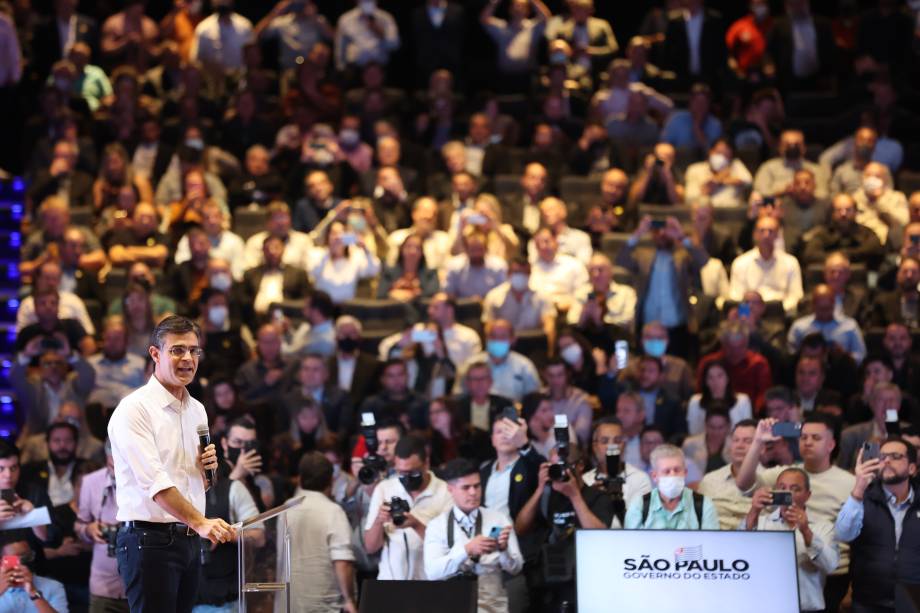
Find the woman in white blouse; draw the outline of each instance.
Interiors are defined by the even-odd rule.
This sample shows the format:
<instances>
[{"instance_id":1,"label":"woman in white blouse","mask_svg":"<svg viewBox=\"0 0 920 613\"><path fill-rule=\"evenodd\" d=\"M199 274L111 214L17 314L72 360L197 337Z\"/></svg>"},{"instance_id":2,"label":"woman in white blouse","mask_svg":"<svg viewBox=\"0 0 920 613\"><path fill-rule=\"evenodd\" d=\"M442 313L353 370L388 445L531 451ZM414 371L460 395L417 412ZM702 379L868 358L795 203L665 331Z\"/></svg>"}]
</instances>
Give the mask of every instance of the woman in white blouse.
<instances>
[{"instance_id":1,"label":"woman in white blouse","mask_svg":"<svg viewBox=\"0 0 920 613\"><path fill-rule=\"evenodd\" d=\"M691 164L687 169L685 177L685 198L689 203L705 196L714 207L735 207L744 206L753 181L751 174L744 164L734 156L733 148L726 139L719 139L711 146L707 160Z\"/></svg>"},{"instance_id":2,"label":"woman in white blouse","mask_svg":"<svg viewBox=\"0 0 920 613\"><path fill-rule=\"evenodd\" d=\"M713 400L721 400L727 408L732 426L744 419L752 419L752 405L749 397L743 393L735 393L731 387L728 372L725 365L720 362L716 361L707 364L704 370L702 380L703 384L701 393L694 394L689 400L687 414L688 431L690 435L698 434L704 431L705 419L706 412Z\"/></svg>"},{"instance_id":3,"label":"woman in white blouse","mask_svg":"<svg viewBox=\"0 0 920 613\"><path fill-rule=\"evenodd\" d=\"M337 221L330 224L325 240L326 246L315 247L308 253L307 269L314 287L328 293L337 304L354 298L359 280L374 277L379 274L381 265L379 259L369 251L362 238L345 230L345 225Z\"/></svg>"}]
</instances>

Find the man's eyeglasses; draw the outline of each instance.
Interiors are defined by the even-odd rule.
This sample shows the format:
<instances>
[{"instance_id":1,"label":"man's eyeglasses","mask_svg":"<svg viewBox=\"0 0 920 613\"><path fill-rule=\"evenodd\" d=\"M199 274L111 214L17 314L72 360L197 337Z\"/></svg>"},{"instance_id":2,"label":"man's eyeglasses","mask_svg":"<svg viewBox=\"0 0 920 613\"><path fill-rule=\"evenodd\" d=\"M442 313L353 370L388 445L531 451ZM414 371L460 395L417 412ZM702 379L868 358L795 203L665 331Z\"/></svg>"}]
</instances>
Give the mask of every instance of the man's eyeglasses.
<instances>
[{"instance_id":1,"label":"man's eyeglasses","mask_svg":"<svg viewBox=\"0 0 920 613\"><path fill-rule=\"evenodd\" d=\"M176 358L181 358L185 357L186 353L190 353L193 358L199 359L204 355L204 350L199 347L189 347L182 345L175 345L167 349L167 352L172 356Z\"/></svg>"},{"instance_id":2,"label":"man's eyeglasses","mask_svg":"<svg viewBox=\"0 0 920 613\"><path fill-rule=\"evenodd\" d=\"M893 461L901 461L906 458L906 454L898 452L893 452L891 453L880 453L878 457L881 462L883 462L887 459Z\"/></svg>"}]
</instances>

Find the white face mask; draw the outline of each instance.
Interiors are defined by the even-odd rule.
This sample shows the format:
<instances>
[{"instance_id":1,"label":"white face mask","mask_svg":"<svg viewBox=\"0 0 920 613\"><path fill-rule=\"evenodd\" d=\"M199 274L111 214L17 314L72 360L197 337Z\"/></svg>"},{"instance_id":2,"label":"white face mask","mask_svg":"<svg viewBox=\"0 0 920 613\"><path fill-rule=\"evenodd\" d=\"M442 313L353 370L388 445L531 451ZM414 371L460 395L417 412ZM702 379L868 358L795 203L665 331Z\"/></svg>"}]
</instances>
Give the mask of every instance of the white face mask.
<instances>
[{"instance_id":1,"label":"white face mask","mask_svg":"<svg viewBox=\"0 0 920 613\"><path fill-rule=\"evenodd\" d=\"M663 476L658 478L657 487L661 496L666 499L674 499L680 496L685 486L685 476Z\"/></svg>"},{"instance_id":2,"label":"white face mask","mask_svg":"<svg viewBox=\"0 0 920 613\"><path fill-rule=\"evenodd\" d=\"M222 305L218 305L210 308L208 311L208 318L211 324L217 327L222 327L227 319L229 314L228 307Z\"/></svg>"},{"instance_id":3,"label":"white face mask","mask_svg":"<svg viewBox=\"0 0 920 613\"><path fill-rule=\"evenodd\" d=\"M568 365L575 365L582 359L583 353L581 346L576 343L567 346L560 351L560 356Z\"/></svg>"},{"instance_id":4,"label":"white face mask","mask_svg":"<svg viewBox=\"0 0 920 613\"><path fill-rule=\"evenodd\" d=\"M884 187L884 183L882 179L874 176L869 176L864 178L863 183L863 188L866 193L870 194L874 194L880 192Z\"/></svg>"},{"instance_id":5,"label":"white face mask","mask_svg":"<svg viewBox=\"0 0 920 613\"><path fill-rule=\"evenodd\" d=\"M232 279L230 275L225 273L216 273L210 277L210 285L212 288L222 292L229 290L232 284Z\"/></svg>"},{"instance_id":6,"label":"white face mask","mask_svg":"<svg viewBox=\"0 0 920 613\"><path fill-rule=\"evenodd\" d=\"M529 285L529 276L521 273L513 273L510 278L510 284L513 290L517 291L522 292L528 289Z\"/></svg>"},{"instance_id":7,"label":"white face mask","mask_svg":"<svg viewBox=\"0 0 920 613\"><path fill-rule=\"evenodd\" d=\"M714 153L709 156L709 162L711 167L713 171L718 172L722 170L728 166L730 162L729 158L722 154L718 153Z\"/></svg>"}]
</instances>

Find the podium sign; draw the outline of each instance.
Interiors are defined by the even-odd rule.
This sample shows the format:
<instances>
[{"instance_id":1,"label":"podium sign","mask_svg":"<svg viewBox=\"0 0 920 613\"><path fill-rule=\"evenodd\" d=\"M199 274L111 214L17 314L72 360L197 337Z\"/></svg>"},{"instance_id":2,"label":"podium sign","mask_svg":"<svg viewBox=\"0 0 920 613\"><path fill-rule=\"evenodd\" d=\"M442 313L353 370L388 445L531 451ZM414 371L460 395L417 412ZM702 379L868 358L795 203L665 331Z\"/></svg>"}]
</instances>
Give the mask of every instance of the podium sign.
<instances>
[{"instance_id":1,"label":"podium sign","mask_svg":"<svg viewBox=\"0 0 920 613\"><path fill-rule=\"evenodd\" d=\"M576 534L577 601L579 613L597 613L615 610L666 613L797 613L799 609L797 568L794 532L780 532L633 530L579 530Z\"/></svg>"}]
</instances>

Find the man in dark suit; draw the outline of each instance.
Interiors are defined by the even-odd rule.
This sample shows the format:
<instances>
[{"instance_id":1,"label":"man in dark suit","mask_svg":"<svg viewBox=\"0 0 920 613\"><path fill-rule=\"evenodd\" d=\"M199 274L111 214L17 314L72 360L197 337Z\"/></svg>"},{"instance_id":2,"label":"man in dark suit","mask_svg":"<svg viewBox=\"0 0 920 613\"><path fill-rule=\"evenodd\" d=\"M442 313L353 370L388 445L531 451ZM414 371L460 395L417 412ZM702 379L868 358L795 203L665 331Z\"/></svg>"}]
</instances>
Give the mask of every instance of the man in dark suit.
<instances>
[{"instance_id":1,"label":"man in dark suit","mask_svg":"<svg viewBox=\"0 0 920 613\"><path fill-rule=\"evenodd\" d=\"M417 7L412 13L412 30L415 47L416 83L418 87L427 86L430 75L437 69L446 69L456 76L461 72L465 38L465 13L460 5L441 0L428 0L424 6Z\"/></svg>"},{"instance_id":2,"label":"man in dark suit","mask_svg":"<svg viewBox=\"0 0 920 613\"><path fill-rule=\"evenodd\" d=\"M855 319L859 322L864 321L871 309L872 304L870 300L869 291L864 285L850 282L851 271L849 258L841 252L835 252L829 254L824 261L823 280L834 291L836 303L835 312L844 314ZM798 308L799 316L813 313L812 297L811 292L800 301Z\"/></svg>"},{"instance_id":3,"label":"man in dark suit","mask_svg":"<svg viewBox=\"0 0 920 613\"><path fill-rule=\"evenodd\" d=\"M242 281L243 304L247 312L245 317L250 326L254 325L258 319L266 316L271 304L280 300L293 300L306 298L311 288L306 272L302 269L282 263L284 244L283 239L270 234L263 243L263 263L245 272ZM274 281L281 276L281 297L271 291L276 285Z\"/></svg>"},{"instance_id":4,"label":"man in dark suit","mask_svg":"<svg viewBox=\"0 0 920 613\"><path fill-rule=\"evenodd\" d=\"M465 448L464 454L481 461L493 458L494 454L489 438L492 423L508 409L515 410L512 401L504 397L489 393L493 383L490 367L484 361L471 364L467 369L464 378L465 393L450 397L450 405L458 426L466 431L467 435L460 449Z\"/></svg>"},{"instance_id":5,"label":"man in dark suit","mask_svg":"<svg viewBox=\"0 0 920 613\"><path fill-rule=\"evenodd\" d=\"M676 83L687 86L697 81L704 82L716 88L726 68L725 27L720 15L716 12L704 9L704 0L683 0L684 10L669 12L665 35L663 54L663 67L674 72L676 76Z\"/></svg>"},{"instance_id":6,"label":"man in dark suit","mask_svg":"<svg viewBox=\"0 0 920 613\"><path fill-rule=\"evenodd\" d=\"M338 317L335 325L337 348L330 366L330 380L348 394L354 406L359 406L364 399L376 392L377 388L380 363L373 355L361 351L362 325L355 317L348 315Z\"/></svg>"},{"instance_id":7,"label":"man in dark suit","mask_svg":"<svg viewBox=\"0 0 920 613\"><path fill-rule=\"evenodd\" d=\"M301 232L310 232L328 213L336 208L342 200L334 194L335 187L326 171L322 170L313 170L304 175L304 194L295 202L292 214L292 229Z\"/></svg>"},{"instance_id":8,"label":"man in dark suit","mask_svg":"<svg viewBox=\"0 0 920 613\"><path fill-rule=\"evenodd\" d=\"M96 22L91 18L76 12L78 0L55 0L53 4L54 14L37 26L34 34L33 47L35 53L34 70L41 81L48 75L53 64L64 57L74 43L80 42L87 43L95 52L98 41L98 30Z\"/></svg>"},{"instance_id":9,"label":"man in dark suit","mask_svg":"<svg viewBox=\"0 0 920 613\"><path fill-rule=\"evenodd\" d=\"M91 207L93 203L93 178L85 172L76 168L77 154L73 143L65 140L59 140L54 145L52 161L47 169L40 170L36 175L28 192L28 197L32 203L39 203L49 196L58 195L65 197L71 207Z\"/></svg>"},{"instance_id":10,"label":"man in dark suit","mask_svg":"<svg viewBox=\"0 0 920 613\"><path fill-rule=\"evenodd\" d=\"M399 358L387 360L380 369L380 391L375 394L364 399L360 406L360 413L373 413L378 420L388 417L396 417L402 421L407 419L410 429L423 429L428 427L428 403L425 397L409 388L408 381L408 369L406 363Z\"/></svg>"},{"instance_id":11,"label":"man in dark suit","mask_svg":"<svg viewBox=\"0 0 920 613\"><path fill-rule=\"evenodd\" d=\"M884 354L888 356L893 366L893 381L905 392L910 394L915 398L920 398L920 358L912 352L912 337L908 328L902 323L891 323L886 328L882 343L884 350Z\"/></svg>"},{"instance_id":12,"label":"man in dark suit","mask_svg":"<svg viewBox=\"0 0 920 613\"><path fill-rule=\"evenodd\" d=\"M519 235L528 239L539 229L540 221L539 204L546 197L550 195L548 189L549 174L545 166L537 162L533 162L526 165L520 179L520 193L503 199L504 217L503 221L510 224Z\"/></svg>"},{"instance_id":13,"label":"man in dark suit","mask_svg":"<svg viewBox=\"0 0 920 613\"><path fill-rule=\"evenodd\" d=\"M801 253L800 258L804 266L824 261L827 254L833 251L840 251L852 262L865 264L871 268L877 268L885 256L885 251L874 231L856 222L857 206L850 194L840 193L832 201L831 218L829 224L820 223L802 234L801 243L797 246ZM784 225L790 221L786 218ZM790 247L796 247L787 242Z\"/></svg>"},{"instance_id":14,"label":"man in dark suit","mask_svg":"<svg viewBox=\"0 0 920 613\"><path fill-rule=\"evenodd\" d=\"M634 275L634 284L638 297L636 312L637 331L647 321L660 320L668 329L671 348L668 353L686 358L689 348L689 335L688 326L691 313L689 307L690 290L710 255L686 238L678 221L672 217L668 217L663 227L652 228L652 219L646 215L640 222L638 227L617 256L615 264L624 267ZM640 239L651 232L655 247L637 247Z\"/></svg>"},{"instance_id":15,"label":"man in dark suit","mask_svg":"<svg viewBox=\"0 0 920 613\"><path fill-rule=\"evenodd\" d=\"M835 44L830 22L824 17L811 15L810 0L785 0L786 15L777 18L767 43L768 54L774 64L777 77L782 90L791 89L812 89L834 72Z\"/></svg>"},{"instance_id":16,"label":"man in dark suit","mask_svg":"<svg viewBox=\"0 0 920 613\"><path fill-rule=\"evenodd\" d=\"M473 174L482 178L485 183L485 188L491 189L491 183L496 175L510 173L510 163L507 151L504 146L492 142L493 130L491 120L485 113L475 113L470 117L469 122L468 134L464 142L467 147L466 169Z\"/></svg>"},{"instance_id":17,"label":"man in dark suit","mask_svg":"<svg viewBox=\"0 0 920 613\"><path fill-rule=\"evenodd\" d=\"M336 432L345 438L352 431L353 411L352 401L346 393L335 385L329 383L329 369L323 356L316 354L308 354L301 358L297 378L298 386L293 387L283 398L284 410L276 412L280 420L275 431L282 432L291 427L292 421L295 417L305 398L314 399L323 410L327 426L330 431Z\"/></svg>"},{"instance_id":18,"label":"man in dark suit","mask_svg":"<svg viewBox=\"0 0 920 613\"><path fill-rule=\"evenodd\" d=\"M920 283L920 261L912 257L906 257L901 259L896 278L896 290L888 292L879 293L875 300L871 320L873 326L884 327L891 323L902 323L912 330L917 328L920 323L920 292L918 292L918 283Z\"/></svg>"},{"instance_id":19,"label":"man in dark suit","mask_svg":"<svg viewBox=\"0 0 920 613\"><path fill-rule=\"evenodd\" d=\"M272 416L282 404L282 399L294 379L297 367L297 362L283 359L281 352L281 332L274 323L265 323L256 331L256 354L236 371L234 382L239 390L240 397L254 412L260 432L271 432L274 420Z\"/></svg>"},{"instance_id":20,"label":"man in dark suit","mask_svg":"<svg viewBox=\"0 0 920 613\"><path fill-rule=\"evenodd\" d=\"M902 394L900 389L896 384L889 382L876 383L870 395L870 406L873 417L869 420L852 425L843 430L841 437L840 450L837 460L837 465L843 469L852 471L855 467L858 452L867 441L882 441L888 436L887 411L892 410L900 413L902 405Z\"/></svg>"},{"instance_id":21,"label":"man in dark suit","mask_svg":"<svg viewBox=\"0 0 920 613\"><path fill-rule=\"evenodd\" d=\"M803 414L829 406L844 407L842 397L840 393L825 386L825 363L818 358L806 356L801 356L796 363L794 392L798 400L798 405Z\"/></svg>"},{"instance_id":22,"label":"man in dark suit","mask_svg":"<svg viewBox=\"0 0 920 613\"><path fill-rule=\"evenodd\" d=\"M169 295L174 298L181 314L186 315L190 314L197 304L202 291L209 283L208 272L209 254L211 246L208 236L200 227L193 227L187 232L190 259L176 265L172 272Z\"/></svg>"},{"instance_id":23,"label":"man in dark suit","mask_svg":"<svg viewBox=\"0 0 920 613\"><path fill-rule=\"evenodd\" d=\"M638 376L636 381L639 395L642 396L645 406L646 420L647 424L655 426L661 430L667 441L676 435L686 434L687 430L686 419L679 400L669 395L660 385L663 369L663 365L660 358L644 355L639 358Z\"/></svg>"},{"instance_id":24,"label":"man in dark suit","mask_svg":"<svg viewBox=\"0 0 920 613\"><path fill-rule=\"evenodd\" d=\"M710 257L720 260L726 267L730 267L731 263L738 254L738 250L733 237L729 233L713 226L713 207L708 201L698 200L691 204L691 216L692 228L691 241L706 250Z\"/></svg>"}]
</instances>

